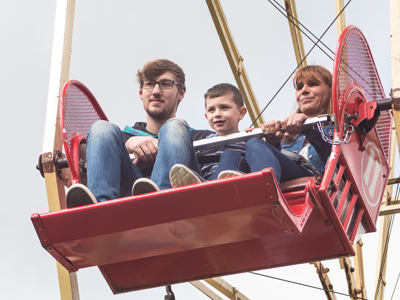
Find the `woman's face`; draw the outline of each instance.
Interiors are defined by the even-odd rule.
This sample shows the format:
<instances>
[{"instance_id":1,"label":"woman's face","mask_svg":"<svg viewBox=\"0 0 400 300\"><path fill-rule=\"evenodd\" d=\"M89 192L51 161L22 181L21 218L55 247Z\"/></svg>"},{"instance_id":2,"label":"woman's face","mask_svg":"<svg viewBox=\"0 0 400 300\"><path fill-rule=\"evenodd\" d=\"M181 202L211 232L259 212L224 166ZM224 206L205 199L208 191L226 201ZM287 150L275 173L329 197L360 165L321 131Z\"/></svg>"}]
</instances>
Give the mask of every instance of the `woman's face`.
<instances>
[{"instance_id":1,"label":"woman's face","mask_svg":"<svg viewBox=\"0 0 400 300\"><path fill-rule=\"evenodd\" d=\"M329 96L330 98L328 85L324 83L322 79L316 76L315 79L304 82L300 80L297 82L296 89L296 100L299 107L301 111L309 117L315 117L321 114L326 110L328 104Z\"/></svg>"}]
</instances>

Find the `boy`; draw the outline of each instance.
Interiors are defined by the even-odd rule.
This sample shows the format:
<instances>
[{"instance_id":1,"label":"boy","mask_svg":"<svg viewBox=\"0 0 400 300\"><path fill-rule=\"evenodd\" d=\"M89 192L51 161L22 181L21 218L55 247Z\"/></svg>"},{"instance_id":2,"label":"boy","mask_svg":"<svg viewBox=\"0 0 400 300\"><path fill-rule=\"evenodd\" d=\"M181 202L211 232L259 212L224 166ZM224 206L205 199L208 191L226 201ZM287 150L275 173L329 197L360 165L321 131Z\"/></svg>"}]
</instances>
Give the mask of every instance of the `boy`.
<instances>
[{"instance_id":1,"label":"boy","mask_svg":"<svg viewBox=\"0 0 400 300\"><path fill-rule=\"evenodd\" d=\"M173 167L170 172L170 178L172 187L177 187L202 182L206 180L213 180L241 174L244 172L249 172L249 168L247 163L243 156L245 152L245 142L239 142L241 143L231 144L222 147L211 149L200 150L196 152L198 157L221 155L219 163L209 163L204 165L201 169L201 176L197 173L183 165L178 164ZM204 96L205 98L205 116L211 127L217 132L206 137L207 138L218 136L223 136L239 132L239 123L245 115L247 110L244 106L244 101L241 92L234 86L230 84L224 83L215 86L209 89ZM222 172L225 170L237 170L241 172Z\"/></svg>"}]
</instances>

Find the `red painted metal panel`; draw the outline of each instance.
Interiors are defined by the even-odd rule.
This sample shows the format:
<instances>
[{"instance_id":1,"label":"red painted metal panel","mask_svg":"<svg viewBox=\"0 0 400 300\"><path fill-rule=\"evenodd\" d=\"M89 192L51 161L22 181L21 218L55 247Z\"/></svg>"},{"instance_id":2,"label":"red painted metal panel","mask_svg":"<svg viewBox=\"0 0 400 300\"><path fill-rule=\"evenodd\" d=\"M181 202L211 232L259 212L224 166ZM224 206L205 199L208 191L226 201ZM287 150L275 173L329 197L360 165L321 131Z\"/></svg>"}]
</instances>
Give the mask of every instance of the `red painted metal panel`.
<instances>
[{"instance_id":1,"label":"red painted metal panel","mask_svg":"<svg viewBox=\"0 0 400 300\"><path fill-rule=\"evenodd\" d=\"M261 172L133 197L126 198L55 212L32 215L32 220L43 247L71 272L85 267L98 266L114 293L118 293L204 278L346 256L355 254L352 245L358 234L376 230L375 225L388 173L388 130L392 118L385 113L378 120L377 126L368 131L358 126L363 119L374 122L372 111L364 105L364 99L371 101L382 98L382 88L367 44L361 32L352 25L345 30L340 39L334 65L333 103L337 121L334 136L335 141L340 143L334 145L320 186L316 186L312 179L304 183L304 187L298 190L289 184L290 192L282 194L270 169ZM79 93L76 104L79 108L82 96L96 119L106 119L104 113L95 111L99 106L87 88L77 82L69 82L72 94ZM93 120L82 125L79 121L63 133L67 157L71 159L70 144L74 137L85 136ZM344 143L345 124L357 128ZM344 113L359 113L358 121L345 120ZM77 164L70 164L71 170L77 169ZM82 114L80 108L71 114Z\"/></svg>"},{"instance_id":2,"label":"red painted metal panel","mask_svg":"<svg viewBox=\"0 0 400 300\"><path fill-rule=\"evenodd\" d=\"M291 209L291 201L287 202L283 196L270 169L263 171L217 181L213 181L150 194L124 198L97 204L38 215L32 215L32 220L44 247L62 264L70 270L99 265L115 294L127 290L138 289L201 278L305 262L309 260L324 259L351 254L352 249L346 248L338 237L337 228L323 218L318 210L311 215L314 205L310 198L306 201L305 192L303 197L293 201L293 206L300 215L296 215ZM313 225L306 226L308 218L312 218ZM337 218L333 208L334 215L328 218Z\"/></svg>"}]
</instances>

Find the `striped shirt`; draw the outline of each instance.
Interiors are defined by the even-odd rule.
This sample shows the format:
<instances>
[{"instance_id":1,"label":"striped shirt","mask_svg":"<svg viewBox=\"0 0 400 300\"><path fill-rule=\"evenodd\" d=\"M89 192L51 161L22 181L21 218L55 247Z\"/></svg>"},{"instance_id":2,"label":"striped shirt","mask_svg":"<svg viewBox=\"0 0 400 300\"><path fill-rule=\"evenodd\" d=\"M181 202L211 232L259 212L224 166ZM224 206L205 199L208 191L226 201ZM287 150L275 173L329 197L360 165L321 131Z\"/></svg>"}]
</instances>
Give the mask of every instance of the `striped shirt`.
<instances>
[{"instance_id":1,"label":"striped shirt","mask_svg":"<svg viewBox=\"0 0 400 300\"><path fill-rule=\"evenodd\" d=\"M209 149L204 149L196 151L196 153L197 157L204 156L220 156L226 149L232 150L238 153L239 154L244 156L245 152L245 142L240 142L233 144L229 144L221 147ZM203 178L206 179L210 178L215 171L218 167L219 163L215 162L216 163L210 163L204 164L201 168L201 173ZM216 133L209 135L205 138L210 138L220 136Z\"/></svg>"}]
</instances>

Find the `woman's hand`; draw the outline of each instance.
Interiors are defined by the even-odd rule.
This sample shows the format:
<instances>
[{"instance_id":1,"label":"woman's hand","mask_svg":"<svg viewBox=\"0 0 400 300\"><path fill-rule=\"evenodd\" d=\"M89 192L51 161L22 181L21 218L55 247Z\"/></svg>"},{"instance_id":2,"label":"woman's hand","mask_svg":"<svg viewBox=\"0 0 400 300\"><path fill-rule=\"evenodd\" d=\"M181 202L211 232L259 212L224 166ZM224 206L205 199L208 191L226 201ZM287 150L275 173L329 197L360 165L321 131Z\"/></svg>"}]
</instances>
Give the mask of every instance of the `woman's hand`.
<instances>
[{"instance_id":1,"label":"woman's hand","mask_svg":"<svg viewBox=\"0 0 400 300\"><path fill-rule=\"evenodd\" d=\"M267 142L275 147L279 147L280 144L283 137L283 133L281 131L281 121L270 121L260 125L260 127L265 135L265 137Z\"/></svg>"},{"instance_id":2,"label":"woman's hand","mask_svg":"<svg viewBox=\"0 0 400 300\"><path fill-rule=\"evenodd\" d=\"M308 117L303 113L301 113L297 114L297 113L285 118L282 122L282 128L284 131L286 136L299 134L303 123Z\"/></svg>"},{"instance_id":3,"label":"woman's hand","mask_svg":"<svg viewBox=\"0 0 400 300\"><path fill-rule=\"evenodd\" d=\"M144 137L133 137L129 138L125 145L127 149L129 154L134 154L135 158L133 162L140 168L148 165L154 164L157 155L158 149L158 139L151 137L148 136Z\"/></svg>"}]
</instances>

